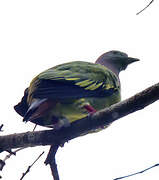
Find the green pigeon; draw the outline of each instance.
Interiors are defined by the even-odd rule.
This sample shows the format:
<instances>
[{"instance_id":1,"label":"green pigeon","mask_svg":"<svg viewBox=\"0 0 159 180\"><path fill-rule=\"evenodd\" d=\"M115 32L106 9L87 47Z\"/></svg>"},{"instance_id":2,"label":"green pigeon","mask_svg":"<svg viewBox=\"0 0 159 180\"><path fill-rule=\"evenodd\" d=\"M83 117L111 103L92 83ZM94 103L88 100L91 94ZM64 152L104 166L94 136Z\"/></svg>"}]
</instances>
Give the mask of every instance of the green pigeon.
<instances>
[{"instance_id":1,"label":"green pigeon","mask_svg":"<svg viewBox=\"0 0 159 180\"><path fill-rule=\"evenodd\" d=\"M95 112L118 102L121 100L121 89L120 85L119 74L121 71L126 69L128 65L134 62L139 61L139 59L130 57L125 53L118 51L113 50L103 54L97 59L95 63L86 62L82 61L77 61L61 64L44 71L35 77L31 82L29 86L25 91L23 96L21 102L17 104L14 108L17 113L22 116L25 122L29 121L38 125L58 129L69 126L73 122L79 120Z\"/></svg>"}]
</instances>

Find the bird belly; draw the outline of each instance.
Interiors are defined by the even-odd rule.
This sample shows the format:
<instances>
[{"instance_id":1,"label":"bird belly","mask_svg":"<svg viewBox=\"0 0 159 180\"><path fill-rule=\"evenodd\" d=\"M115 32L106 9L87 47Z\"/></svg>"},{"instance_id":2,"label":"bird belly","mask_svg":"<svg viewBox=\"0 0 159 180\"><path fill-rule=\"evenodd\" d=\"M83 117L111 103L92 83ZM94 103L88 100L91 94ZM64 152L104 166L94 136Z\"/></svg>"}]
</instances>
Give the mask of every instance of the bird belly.
<instances>
[{"instance_id":1,"label":"bird belly","mask_svg":"<svg viewBox=\"0 0 159 180\"><path fill-rule=\"evenodd\" d=\"M79 119L81 119L87 116L88 114L88 113L85 109L81 108L78 104L77 106L77 102L76 100L73 102L62 102L57 104L56 107L53 108L50 113L50 117L53 116L60 118L65 118L71 123Z\"/></svg>"},{"instance_id":2,"label":"bird belly","mask_svg":"<svg viewBox=\"0 0 159 180\"><path fill-rule=\"evenodd\" d=\"M58 102L56 106L51 110L50 109L50 113L45 117L47 125L48 124L52 124L51 119L53 116L59 118L65 118L71 123L77 120L84 118L89 115L89 113L84 107L84 105L88 104L90 105L97 110L97 111L110 106L120 101L120 94L118 91L116 94L115 92L112 96L99 98L83 98L75 100L71 100L62 102Z\"/></svg>"}]
</instances>

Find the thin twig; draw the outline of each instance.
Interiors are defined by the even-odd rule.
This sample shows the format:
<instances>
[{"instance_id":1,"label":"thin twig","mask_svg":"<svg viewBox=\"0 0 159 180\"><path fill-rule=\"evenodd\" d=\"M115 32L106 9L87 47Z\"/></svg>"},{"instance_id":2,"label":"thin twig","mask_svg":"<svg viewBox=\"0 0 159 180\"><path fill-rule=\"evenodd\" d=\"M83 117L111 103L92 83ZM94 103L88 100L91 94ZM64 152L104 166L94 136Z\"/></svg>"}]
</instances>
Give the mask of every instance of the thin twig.
<instances>
[{"instance_id":1,"label":"thin twig","mask_svg":"<svg viewBox=\"0 0 159 180\"><path fill-rule=\"evenodd\" d=\"M16 155L16 153L10 149L9 149L5 151L12 155Z\"/></svg>"},{"instance_id":2,"label":"thin twig","mask_svg":"<svg viewBox=\"0 0 159 180\"><path fill-rule=\"evenodd\" d=\"M124 179L125 178L139 174L140 174L155 167L158 166L159 166L159 164L156 164L143 170L132 174L121 177L113 179L115 180Z\"/></svg>"},{"instance_id":3,"label":"thin twig","mask_svg":"<svg viewBox=\"0 0 159 180\"><path fill-rule=\"evenodd\" d=\"M9 159L12 155L16 155L17 152L26 148L28 147L23 147L21 148L20 148L14 151L8 150L6 150L9 154L5 156L5 157L2 161L0 158L0 171L2 171L4 167L6 164L7 163L5 163L7 159ZM0 176L0 180L2 177L3 176Z\"/></svg>"},{"instance_id":4,"label":"thin twig","mask_svg":"<svg viewBox=\"0 0 159 180\"><path fill-rule=\"evenodd\" d=\"M2 123L0 126L0 131L4 131L2 129L4 125Z\"/></svg>"},{"instance_id":5,"label":"thin twig","mask_svg":"<svg viewBox=\"0 0 159 180\"><path fill-rule=\"evenodd\" d=\"M55 180L59 180L59 176L56 162L55 157L57 151L59 147L59 145L52 145L50 148L49 152L46 159L44 163L47 165L48 163L50 166L50 170L51 168L52 175L54 179Z\"/></svg>"},{"instance_id":6,"label":"thin twig","mask_svg":"<svg viewBox=\"0 0 159 180\"><path fill-rule=\"evenodd\" d=\"M23 173L21 178L19 179L22 180L24 178L27 173L29 173L29 172L31 168L37 161L44 153L44 150L33 163L29 166L28 167L25 173Z\"/></svg>"},{"instance_id":7,"label":"thin twig","mask_svg":"<svg viewBox=\"0 0 159 180\"><path fill-rule=\"evenodd\" d=\"M7 154L3 160L0 160L0 171L2 171L4 166L5 166L6 163L5 163L7 159L9 159L12 155L16 155L17 152L26 148L27 147L24 147L20 148L14 151L9 150L5 150L10 154Z\"/></svg>"},{"instance_id":8,"label":"thin twig","mask_svg":"<svg viewBox=\"0 0 159 180\"><path fill-rule=\"evenodd\" d=\"M135 15L138 15L148 8L154 1L155 0L151 0L151 2L144 8Z\"/></svg>"},{"instance_id":9,"label":"thin twig","mask_svg":"<svg viewBox=\"0 0 159 180\"><path fill-rule=\"evenodd\" d=\"M16 155L17 152L26 148L28 147L21 147L23 148L18 148L18 149L12 152L13 151L6 151L10 153L7 155L6 156L3 161L5 161L11 157L12 155Z\"/></svg>"},{"instance_id":10,"label":"thin twig","mask_svg":"<svg viewBox=\"0 0 159 180\"><path fill-rule=\"evenodd\" d=\"M36 124L33 129L34 132L37 126L37 124Z\"/></svg>"}]
</instances>

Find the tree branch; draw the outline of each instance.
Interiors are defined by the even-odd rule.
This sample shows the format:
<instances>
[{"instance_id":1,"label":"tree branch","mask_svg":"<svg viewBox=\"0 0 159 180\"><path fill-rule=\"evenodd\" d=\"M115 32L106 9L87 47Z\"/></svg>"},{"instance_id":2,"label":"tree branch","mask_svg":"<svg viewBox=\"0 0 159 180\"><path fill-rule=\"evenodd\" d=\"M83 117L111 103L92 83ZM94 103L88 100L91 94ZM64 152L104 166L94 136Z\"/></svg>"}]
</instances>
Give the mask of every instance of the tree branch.
<instances>
[{"instance_id":1,"label":"tree branch","mask_svg":"<svg viewBox=\"0 0 159 180\"><path fill-rule=\"evenodd\" d=\"M9 149L23 147L29 147L43 145L59 145L64 143L69 140L76 138L83 134L86 134L92 130L103 127L103 126L107 126L109 125L116 120L125 116L138 110L140 110L158 100L159 98L159 83L156 84L139 93L132 97L114 105L113 105L109 108L104 109L93 114L93 115L78 121L72 123L70 127L64 128L59 129L61 130L46 130L42 131L30 132L0 136L0 149L6 150Z\"/></svg>"},{"instance_id":2,"label":"tree branch","mask_svg":"<svg viewBox=\"0 0 159 180\"><path fill-rule=\"evenodd\" d=\"M55 157L57 151L59 147L59 145L53 145L55 146L51 146L47 157L44 163L47 165L49 164L50 166L50 170L51 168L52 175L54 179L55 180L59 180L59 176L56 162Z\"/></svg>"}]
</instances>

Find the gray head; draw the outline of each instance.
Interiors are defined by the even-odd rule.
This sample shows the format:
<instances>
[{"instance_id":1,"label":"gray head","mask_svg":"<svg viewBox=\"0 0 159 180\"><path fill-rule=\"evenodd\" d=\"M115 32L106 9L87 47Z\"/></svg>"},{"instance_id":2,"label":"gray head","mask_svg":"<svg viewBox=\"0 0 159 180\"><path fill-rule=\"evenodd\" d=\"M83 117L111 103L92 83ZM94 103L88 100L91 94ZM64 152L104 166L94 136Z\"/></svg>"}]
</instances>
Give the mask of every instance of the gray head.
<instances>
[{"instance_id":1,"label":"gray head","mask_svg":"<svg viewBox=\"0 0 159 180\"><path fill-rule=\"evenodd\" d=\"M134 62L139 61L139 59L130 57L129 58L127 54L119 51L113 50L114 51L110 51L106 53L105 53L98 58L95 63L100 64L105 66L111 70L117 75L119 75L120 71L125 70L129 64L133 63Z\"/></svg>"}]
</instances>

